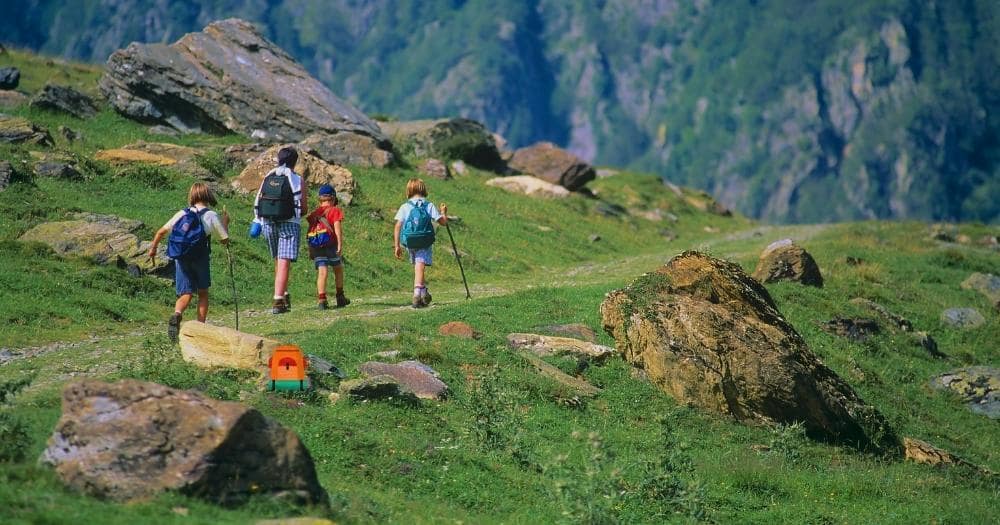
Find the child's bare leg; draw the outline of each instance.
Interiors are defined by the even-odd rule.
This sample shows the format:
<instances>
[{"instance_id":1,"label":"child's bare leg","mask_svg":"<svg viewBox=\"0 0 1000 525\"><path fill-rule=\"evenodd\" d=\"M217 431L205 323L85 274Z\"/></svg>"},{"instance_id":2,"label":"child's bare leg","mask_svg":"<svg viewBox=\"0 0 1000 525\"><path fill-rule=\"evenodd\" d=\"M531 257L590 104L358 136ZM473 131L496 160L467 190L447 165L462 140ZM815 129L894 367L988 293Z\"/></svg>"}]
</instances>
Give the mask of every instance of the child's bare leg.
<instances>
[{"instance_id":1,"label":"child's bare leg","mask_svg":"<svg viewBox=\"0 0 1000 525\"><path fill-rule=\"evenodd\" d=\"M185 311L192 299L193 294L187 293L188 294L183 294L178 297L175 303L175 313L182 313Z\"/></svg>"},{"instance_id":2,"label":"child's bare leg","mask_svg":"<svg viewBox=\"0 0 1000 525\"><path fill-rule=\"evenodd\" d=\"M207 318L209 299L208 289L200 289L197 291L198 295L197 316L198 321L204 323Z\"/></svg>"},{"instance_id":3,"label":"child's bare leg","mask_svg":"<svg viewBox=\"0 0 1000 525\"><path fill-rule=\"evenodd\" d=\"M337 291L342 291L344 286L344 274L342 265L334 266L335 286Z\"/></svg>"},{"instance_id":4,"label":"child's bare leg","mask_svg":"<svg viewBox=\"0 0 1000 525\"><path fill-rule=\"evenodd\" d=\"M287 289L289 277L290 264L290 260L281 258L276 260L275 269L275 274L274 297L279 298L283 297Z\"/></svg>"},{"instance_id":5,"label":"child's bare leg","mask_svg":"<svg viewBox=\"0 0 1000 525\"><path fill-rule=\"evenodd\" d=\"M421 261L417 261L414 265L414 288L419 288L425 286L425 263Z\"/></svg>"},{"instance_id":6,"label":"child's bare leg","mask_svg":"<svg viewBox=\"0 0 1000 525\"><path fill-rule=\"evenodd\" d=\"M317 270L317 292L318 296L324 296L326 292L327 281L328 271L328 267L324 265L325 266L319 266Z\"/></svg>"}]
</instances>

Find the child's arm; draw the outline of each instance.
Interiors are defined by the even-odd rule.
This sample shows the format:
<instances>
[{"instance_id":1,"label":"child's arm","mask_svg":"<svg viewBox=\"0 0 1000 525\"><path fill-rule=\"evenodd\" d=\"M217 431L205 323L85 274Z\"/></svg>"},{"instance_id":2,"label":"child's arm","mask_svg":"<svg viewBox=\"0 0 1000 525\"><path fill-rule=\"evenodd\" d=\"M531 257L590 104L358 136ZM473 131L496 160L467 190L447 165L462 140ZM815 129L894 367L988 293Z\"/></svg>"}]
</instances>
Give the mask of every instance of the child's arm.
<instances>
[{"instance_id":1,"label":"child's arm","mask_svg":"<svg viewBox=\"0 0 1000 525\"><path fill-rule=\"evenodd\" d=\"M343 247L343 235L341 221L338 220L333 223L334 232L337 240L337 255L340 256L342 255Z\"/></svg>"},{"instance_id":2,"label":"child's arm","mask_svg":"<svg viewBox=\"0 0 1000 525\"><path fill-rule=\"evenodd\" d=\"M448 222L447 213L447 206L445 203L441 203L440 210L441 215L437 221L440 225L444 225Z\"/></svg>"},{"instance_id":3,"label":"child's arm","mask_svg":"<svg viewBox=\"0 0 1000 525\"><path fill-rule=\"evenodd\" d=\"M223 228L226 238L220 238L220 242L224 245L228 245L229 241L229 232L230 216L225 206L224 206L222 211L221 218L222 230Z\"/></svg>"},{"instance_id":4,"label":"child's arm","mask_svg":"<svg viewBox=\"0 0 1000 525\"><path fill-rule=\"evenodd\" d=\"M398 259L402 259L402 248L400 244L400 237L402 222L396 221L394 229L394 256Z\"/></svg>"},{"instance_id":5,"label":"child's arm","mask_svg":"<svg viewBox=\"0 0 1000 525\"><path fill-rule=\"evenodd\" d=\"M170 230L165 227L161 227L155 234L148 252L148 257L154 260L157 252L158 245L164 235L168 234Z\"/></svg>"}]
</instances>

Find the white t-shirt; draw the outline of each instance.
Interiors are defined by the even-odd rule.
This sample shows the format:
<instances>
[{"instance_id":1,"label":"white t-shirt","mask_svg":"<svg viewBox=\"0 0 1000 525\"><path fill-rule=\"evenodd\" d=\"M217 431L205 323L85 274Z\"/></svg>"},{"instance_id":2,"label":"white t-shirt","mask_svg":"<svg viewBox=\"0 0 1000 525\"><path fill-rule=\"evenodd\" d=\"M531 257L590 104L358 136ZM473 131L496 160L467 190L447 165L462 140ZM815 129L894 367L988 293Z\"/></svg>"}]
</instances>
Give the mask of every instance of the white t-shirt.
<instances>
[{"instance_id":1,"label":"white t-shirt","mask_svg":"<svg viewBox=\"0 0 1000 525\"><path fill-rule=\"evenodd\" d=\"M228 233L223 225L219 216L215 211L210 210L201 215L202 224L207 236L211 236L213 233L217 233L220 240L224 240L229 238ZM184 210L180 210L162 227L167 230L171 230L176 223L184 214ZM207 207L196 205L192 207L197 211L201 211Z\"/></svg>"},{"instance_id":2,"label":"white t-shirt","mask_svg":"<svg viewBox=\"0 0 1000 525\"><path fill-rule=\"evenodd\" d=\"M420 202L427 202L423 197L415 197L410 199L400 206L395 216L395 221L400 222L404 222L408 216L412 208ZM426 209L433 222L437 222L442 216L440 212L433 203L428 202L426 207Z\"/></svg>"},{"instance_id":3,"label":"white t-shirt","mask_svg":"<svg viewBox=\"0 0 1000 525\"><path fill-rule=\"evenodd\" d=\"M295 213L294 217L280 222L292 222L299 223L301 218L302 186L302 178L293 171L285 166L281 166L272 170L288 177L292 191L294 195L294 207ZM262 185L258 190L254 204L254 211L255 217L254 222L263 223L263 219L259 218L259 202L262 189Z\"/></svg>"}]
</instances>

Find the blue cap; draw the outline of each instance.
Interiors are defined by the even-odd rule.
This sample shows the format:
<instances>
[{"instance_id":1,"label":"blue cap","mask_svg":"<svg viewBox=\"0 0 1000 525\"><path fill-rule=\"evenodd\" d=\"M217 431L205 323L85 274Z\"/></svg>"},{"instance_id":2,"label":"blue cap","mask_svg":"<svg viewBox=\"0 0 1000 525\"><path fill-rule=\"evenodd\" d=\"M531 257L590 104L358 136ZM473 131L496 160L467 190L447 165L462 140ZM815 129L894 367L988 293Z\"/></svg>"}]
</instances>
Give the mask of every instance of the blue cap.
<instances>
[{"instance_id":1,"label":"blue cap","mask_svg":"<svg viewBox=\"0 0 1000 525\"><path fill-rule=\"evenodd\" d=\"M318 191L319 196L336 196L335 190L330 184L323 184Z\"/></svg>"}]
</instances>

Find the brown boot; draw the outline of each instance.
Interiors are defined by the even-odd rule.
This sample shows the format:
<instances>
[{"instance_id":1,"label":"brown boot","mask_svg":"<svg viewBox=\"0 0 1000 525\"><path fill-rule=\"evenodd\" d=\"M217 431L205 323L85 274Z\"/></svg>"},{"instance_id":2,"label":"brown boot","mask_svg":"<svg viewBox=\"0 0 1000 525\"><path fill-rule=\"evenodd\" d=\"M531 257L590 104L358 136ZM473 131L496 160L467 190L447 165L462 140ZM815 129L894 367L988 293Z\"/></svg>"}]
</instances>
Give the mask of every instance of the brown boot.
<instances>
[{"instance_id":1,"label":"brown boot","mask_svg":"<svg viewBox=\"0 0 1000 525\"><path fill-rule=\"evenodd\" d=\"M281 314L289 312L288 306L284 298L280 299L275 299L272 308L272 314Z\"/></svg>"}]
</instances>

